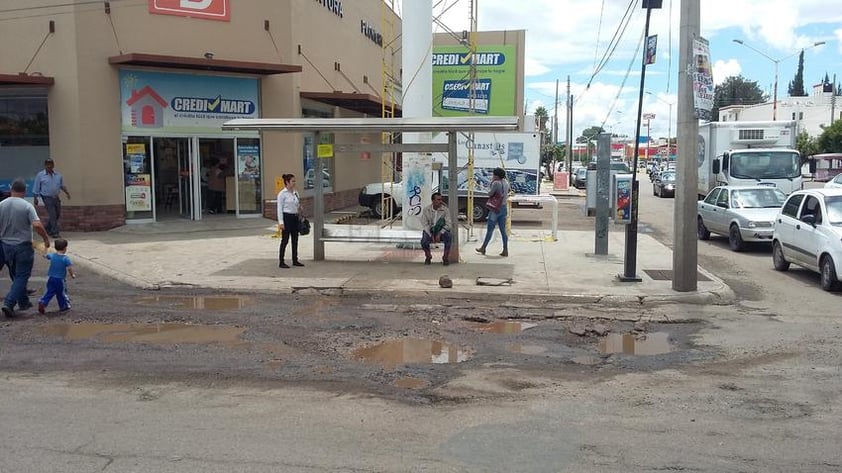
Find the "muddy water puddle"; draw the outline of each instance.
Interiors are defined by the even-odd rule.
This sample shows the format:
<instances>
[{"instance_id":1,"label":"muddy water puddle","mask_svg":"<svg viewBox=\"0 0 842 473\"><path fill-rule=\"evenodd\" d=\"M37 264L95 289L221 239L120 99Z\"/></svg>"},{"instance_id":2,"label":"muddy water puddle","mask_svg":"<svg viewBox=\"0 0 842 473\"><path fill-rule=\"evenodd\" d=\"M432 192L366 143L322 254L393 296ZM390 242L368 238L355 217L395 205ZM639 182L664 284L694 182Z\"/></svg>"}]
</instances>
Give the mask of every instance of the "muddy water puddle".
<instances>
[{"instance_id":1,"label":"muddy water puddle","mask_svg":"<svg viewBox=\"0 0 842 473\"><path fill-rule=\"evenodd\" d=\"M470 358L470 352L457 346L437 341L422 339L407 338L387 341L375 345L357 349L352 354L352 358L363 362L381 364L384 368L391 369L401 364L447 364L463 362Z\"/></svg>"},{"instance_id":2,"label":"muddy water puddle","mask_svg":"<svg viewBox=\"0 0 842 473\"><path fill-rule=\"evenodd\" d=\"M142 305L159 306L163 305L180 309L232 310L242 308L252 303L251 297L243 296L180 296L159 295L138 298L134 302Z\"/></svg>"},{"instance_id":3,"label":"muddy water puddle","mask_svg":"<svg viewBox=\"0 0 842 473\"><path fill-rule=\"evenodd\" d=\"M67 340L92 340L104 343L141 343L164 344L210 344L239 345L244 343L240 337L247 329L228 326L215 326L174 323L144 324L122 324L80 323L78 324L56 324L47 326L40 329L44 334L63 338Z\"/></svg>"},{"instance_id":4,"label":"muddy water puddle","mask_svg":"<svg viewBox=\"0 0 842 473\"><path fill-rule=\"evenodd\" d=\"M512 353L515 353L529 355L538 355L546 352L547 348L539 345L523 344L511 344L506 346L506 350Z\"/></svg>"},{"instance_id":5,"label":"muddy water puddle","mask_svg":"<svg viewBox=\"0 0 842 473\"><path fill-rule=\"evenodd\" d=\"M523 331L537 326L537 323L532 323L502 320L478 326L478 330L483 332L499 334L510 334L519 333Z\"/></svg>"},{"instance_id":6,"label":"muddy water puddle","mask_svg":"<svg viewBox=\"0 0 842 473\"><path fill-rule=\"evenodd\" d=\"M655 332L637 336L633 334L611 334L600 340L598 348L601 353L606 354L625 354L641 356L646 356L664 354L674 351L674 347L669 340L669 334L665 332Z\"/></svg>"}]
</instances>

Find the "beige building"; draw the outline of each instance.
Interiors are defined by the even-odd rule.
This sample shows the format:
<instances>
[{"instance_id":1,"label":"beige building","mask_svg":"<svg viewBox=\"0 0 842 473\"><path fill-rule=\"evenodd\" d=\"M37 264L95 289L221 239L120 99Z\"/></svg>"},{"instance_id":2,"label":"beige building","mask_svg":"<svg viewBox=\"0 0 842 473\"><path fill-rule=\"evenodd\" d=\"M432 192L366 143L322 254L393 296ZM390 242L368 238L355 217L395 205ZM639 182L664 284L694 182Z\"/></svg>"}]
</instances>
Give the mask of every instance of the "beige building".
<instances>
[{"instance_id":1,"label":"beige building","mask_svg":"<svg viewBox=\"0 0 842 473\"><path fill-rule=\"evenodd\" d=\"M0 13L0 186L20 176L31 181L47 156L53 157L74 199L64 202L62 224L66 230L101 230L135 222L214 218L218 214L274 217L275 182L283 173L295 173L306 207L312 196L312 135L221 131L220 125L230 118L287 117L357 117L399 114L394 93L400 66L399 48L400 20L382 0L137 0L125 1L3 0ZM361 186L381 177L380 157L359 153L332 157L325 168L327 210L354 204ZM377 142L381 136L324 136L336 142Z\"/></svg>"}]
</instances>

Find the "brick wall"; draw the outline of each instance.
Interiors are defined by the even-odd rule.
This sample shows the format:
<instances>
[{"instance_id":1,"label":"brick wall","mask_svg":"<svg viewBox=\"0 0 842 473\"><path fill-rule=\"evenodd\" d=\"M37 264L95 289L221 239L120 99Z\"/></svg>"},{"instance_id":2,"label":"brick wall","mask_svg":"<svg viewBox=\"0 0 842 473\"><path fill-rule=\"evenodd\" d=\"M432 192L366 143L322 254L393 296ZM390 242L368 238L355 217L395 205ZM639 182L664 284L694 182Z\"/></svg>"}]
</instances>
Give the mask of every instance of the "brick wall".
<instances>
[{"instance_id":1,"label":"brick wall","mask_svg":"<svg viewBox=\"0 0 842 473\"><path fill-rule=\"evenodd\" d=\"M126 216L125 207L121 205L83 206L72 206L62 205L60 222L62 231L103 231L125 225L126 221ZM39 216L44 223L49 219L46 210L42 205L37 207Z\"/></svg>"}]
</instances>

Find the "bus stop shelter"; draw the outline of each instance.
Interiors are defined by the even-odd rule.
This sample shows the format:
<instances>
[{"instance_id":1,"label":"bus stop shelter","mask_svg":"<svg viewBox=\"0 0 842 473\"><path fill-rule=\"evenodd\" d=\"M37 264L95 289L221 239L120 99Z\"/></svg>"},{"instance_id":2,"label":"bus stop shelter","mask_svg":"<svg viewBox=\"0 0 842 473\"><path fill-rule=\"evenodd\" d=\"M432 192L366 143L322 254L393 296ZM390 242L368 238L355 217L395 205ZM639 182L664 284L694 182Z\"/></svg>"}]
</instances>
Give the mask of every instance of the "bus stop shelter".
<instances>
[{"instance_id":1,"label":"bus stop shelter","mask_svg":"<svg viewBox=\"0 0 842 473\"><path fill-rule=\"evenodd\" d=\"M349 152L392 153L423 153L442 152L448 155L448 181L455 184L458 179L457 146L457 133L514 131L518 127L518 117L468 117L400 118L292 118L234 119L223 124L223 130L249 130L291 132L311 132L315 134L314 147L320 143L319 134L324 133L370 133L393 132L406 133L442 132L448 135L448 144L420 143L397 143L338 145L337 150ZM314 260L324 260L324 191L322 179L323 161L318 157L315 162L313 220L314 246ZM458 193L455 185L451 184L447 203L453 227L451 255L458 261L460 241L458 219ZM312 156L318 156L314 148Z\"/></svg>"}]
</instances>

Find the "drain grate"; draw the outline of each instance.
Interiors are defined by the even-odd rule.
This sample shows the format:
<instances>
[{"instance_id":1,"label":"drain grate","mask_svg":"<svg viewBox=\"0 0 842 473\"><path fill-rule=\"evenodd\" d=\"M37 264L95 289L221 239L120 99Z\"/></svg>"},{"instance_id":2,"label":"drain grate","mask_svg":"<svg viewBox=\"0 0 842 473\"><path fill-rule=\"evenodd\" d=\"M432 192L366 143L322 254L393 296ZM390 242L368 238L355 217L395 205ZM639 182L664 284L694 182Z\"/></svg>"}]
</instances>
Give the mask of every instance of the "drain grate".
<instances>
[{"instance_id":1,"label":"drain grate","mask_svg":"<svg viewBox=\"0 0 842 473\"><path fill-rule=\"evenodd\" d=\"M658 270L644 269L643 272L647 274L651 278L654 280L662 280L671 281L673 278L673 270ZM707 277L701 273L697 273L697 281L712 281Z\"/></svg>"}]
</instances>

